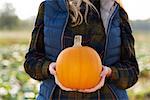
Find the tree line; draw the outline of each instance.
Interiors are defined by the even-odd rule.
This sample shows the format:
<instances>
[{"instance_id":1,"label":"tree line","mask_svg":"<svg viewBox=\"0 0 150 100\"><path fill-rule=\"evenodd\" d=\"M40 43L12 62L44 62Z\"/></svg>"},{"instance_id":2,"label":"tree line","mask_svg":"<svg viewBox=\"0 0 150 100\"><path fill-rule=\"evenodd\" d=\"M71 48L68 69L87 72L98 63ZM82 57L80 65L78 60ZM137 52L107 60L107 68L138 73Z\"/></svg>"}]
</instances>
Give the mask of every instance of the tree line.
<instances>
[{"instance_id":1,"label":"tree line","mask_svg":"<svg viewBox=\"0 0 150 100\"><path fill-rule=\"evenodd\" d=\"M31 29L33 25L33 18L27 19L28 20L23 20L19 19L19 18L15 13L15 8L11 5L13 4L7 3L6 3L3 8L4 9L0 9L0 30L24 30Z\"/></svg>"},{"instance_id":2,"label":"tree line","mask_svg":"<svg viewBox=\"0 0 150 100\"><path fill-rule=\"evenodd\" d=\"M150 33L150 19L146 19L148 20L141 20L131 21L130 20L133 31L140 32L138 31L142 32L146 32Z\"/></svg>"},{"instance_id":3,"label":"tree line","mask_svg":"<svg viewBox=\"0 0 150 100\"><path fill-rule=\"evenodd\" d=\"M13 4L7 3L6 3L3 8L3 9L0 10L0 30L31 30L33 27L35 17L25 20L20 20L16 14L15 15L15 10L13 6L11 5ZM146 20L143 21L143 20L130 21L130 23L132 27L133 31L143 31L150 32L150 19Z\"/></svg>"}]
</instances>

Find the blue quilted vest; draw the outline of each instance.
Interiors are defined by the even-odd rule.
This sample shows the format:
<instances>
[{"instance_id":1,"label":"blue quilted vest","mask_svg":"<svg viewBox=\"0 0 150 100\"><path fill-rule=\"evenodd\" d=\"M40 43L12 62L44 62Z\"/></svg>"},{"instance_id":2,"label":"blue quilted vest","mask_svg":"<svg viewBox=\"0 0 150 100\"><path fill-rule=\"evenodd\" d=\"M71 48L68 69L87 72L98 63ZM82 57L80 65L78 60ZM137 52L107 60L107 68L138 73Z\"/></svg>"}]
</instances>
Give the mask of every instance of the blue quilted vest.
<instances>
[{"instance_id":1,"label":"blue quilted vest","mask_svg":"<svg viewBox=\"0 0 150 100\"><path fill-rule=\"evenodd\" d=\"M107 32L107 34L105 35L107 35L105 48L105 52L103 61L105 65L110 66L118 62L119 62L120 58L120 52L121 40L121 36L120 32L121 34L120 25L120 18L118 10L118 8L117 6L109 21Z\"/></svg>"},{"instance_id":2,"label":"blue quilted vest","mask_svg":"<svg viewBox=\"0 0 150 100\"><path fill-rule=\"evenodd\" d=\"M44 38L45 48L45 52L48 58L52 61L56 61L56 58L63 48L63 38L65 29L68 19L69 15L66 1L64 0L46 0L45 4L44 21ZM119 16L118 7L116 7L115 11L110 19L109 26L108 26L106 42L105 47L105 51L103 63L106 65L110 65L119 61L120 57L120 48L121 42L120 37L119 18ZM54 80L55 79L50 78L46 80L45 80L41 83L40 88L39 94L37 98L37 100L49 100L56 86ZM124 99L129 99L125 90L119 89L112 84L110 84L111 87L115 94L118 94L115 96L119 99L118 100L123 98ZM114 50L113 52L111 51ZM56 38L53 38L54 37ZM109 52L110 51L112 52Z\"/></svg>"}]
</instances>

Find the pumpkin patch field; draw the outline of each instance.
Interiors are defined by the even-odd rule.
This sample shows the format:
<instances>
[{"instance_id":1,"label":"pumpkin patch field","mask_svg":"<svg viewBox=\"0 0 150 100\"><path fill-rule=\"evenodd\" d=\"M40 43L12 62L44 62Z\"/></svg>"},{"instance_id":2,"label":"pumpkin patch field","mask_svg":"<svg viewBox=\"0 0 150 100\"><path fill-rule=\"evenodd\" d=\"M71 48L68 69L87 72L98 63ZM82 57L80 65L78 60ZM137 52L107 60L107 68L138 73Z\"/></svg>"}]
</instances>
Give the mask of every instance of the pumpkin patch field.
<instances>
[{"instance_id":1,"label":"pumpkin patch field","mask_svg":"<svg viewBox=\"0 0 150 100\"><path fill-rule=\"evenodd\" d=\"M35 100L36 97L38 92L40 82L32 79L25 73L23 65L25 53L28 51L31 33L32 32L27 31L21 32L16 31L10 32L9 31L5 32L1 31L0 34L0 100ZM150 81L150 33L142 32L136 32L135 34L134 32L136 54L140 69L140 73L138 82L132 87L131 88L126 91L128 91L129 99L132 100L149 100L150 98L150 85L149 87Z\"/></svg>"}]
</instances>

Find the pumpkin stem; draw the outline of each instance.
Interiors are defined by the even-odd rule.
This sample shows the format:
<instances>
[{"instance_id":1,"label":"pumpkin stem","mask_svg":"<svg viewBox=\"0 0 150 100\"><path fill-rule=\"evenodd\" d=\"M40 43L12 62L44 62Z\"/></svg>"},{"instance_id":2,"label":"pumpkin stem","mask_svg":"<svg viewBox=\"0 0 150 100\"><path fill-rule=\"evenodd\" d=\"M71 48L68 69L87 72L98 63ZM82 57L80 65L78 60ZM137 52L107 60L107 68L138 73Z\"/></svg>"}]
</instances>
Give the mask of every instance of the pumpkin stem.
<instances>
[{"instance_id":1,"label":"pumpkin stem","mask_svg":"<svg viewBox=\"0 0 150 100\"><path fill-rule=\"evenodd\" d=\"M82 41L82 36L80 35L75 35L74 42L74 43L73 47L78 46L83 46L81 45Z\"/></svg>"}]
</instances>

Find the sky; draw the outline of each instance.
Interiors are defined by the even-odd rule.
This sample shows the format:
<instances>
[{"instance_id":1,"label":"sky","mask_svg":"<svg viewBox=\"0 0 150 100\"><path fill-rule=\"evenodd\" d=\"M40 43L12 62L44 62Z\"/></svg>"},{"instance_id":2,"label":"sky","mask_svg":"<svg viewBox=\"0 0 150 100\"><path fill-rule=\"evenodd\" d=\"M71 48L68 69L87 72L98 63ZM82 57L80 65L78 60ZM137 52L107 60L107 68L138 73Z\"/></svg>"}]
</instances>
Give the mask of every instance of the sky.
<instances>
[{"instance_id":1,"label":"sky","mask_svg":"<svg viewBox=\"0 0 150 100\"><path fill-rule=\"evenodd\" d=\"M128 14L130 19L133 20L144 20L150 18L150 11L149 13L150 7L150 0L122 0L124 7ZM16 10L16 14L18 15L20 19L26 19L32 16L36 16L37 15L39 4L44 0L0 0L0 8L5 4L3 3L9 2L7 3L12 3Z\"/></svg>"}]
</instances>

